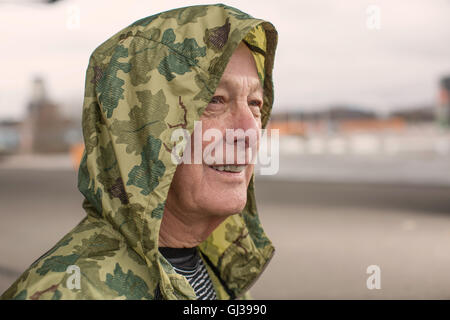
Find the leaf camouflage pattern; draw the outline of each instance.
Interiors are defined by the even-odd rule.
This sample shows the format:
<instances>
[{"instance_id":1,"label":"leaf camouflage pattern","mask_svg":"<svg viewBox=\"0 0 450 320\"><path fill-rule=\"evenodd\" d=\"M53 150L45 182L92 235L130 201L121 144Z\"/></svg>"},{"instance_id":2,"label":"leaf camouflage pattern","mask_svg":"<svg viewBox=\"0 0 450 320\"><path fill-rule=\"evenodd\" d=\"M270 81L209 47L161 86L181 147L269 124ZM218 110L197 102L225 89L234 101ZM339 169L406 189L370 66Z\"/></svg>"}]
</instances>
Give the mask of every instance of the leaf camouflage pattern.
<instances>
[{"instance_id":1,"label":"leaf camouflage pattern","mask_svg":"<svg viewBox=\"0 0 450 320\"><path fill-rule=\"evenodd\" d=\"M241 41L245 41L252 51L264 91L262 114L262 126L266 127L273 103L272 73L278 34L271 23L258 19L229 6L219 4L186 7L172 10L141 19L118 32L95 49L91 55L86 73L82 123L85 147L78 173L78 188L84 197L82 205L86 215L79 224L24 272L0 298L7 299L154 299L157 291L162 299L196 299L195 293L185 277L178 274L158 251L158 237L166 199L176 167L166 146L171 146L170 138L173 131L182 126L192 135L194 122L198 120L213 95L231 55ZM229 217L210 234L198 247L212 281L218 299L248 298L248 290L265 268L274 253L274 247L262 228L257 212L253 176L247 191L247 203L242 212ZM67 285L69 274L65 272L69 265L77 265L81 272L80 289L70 289Z\"/></svg>"}]
</instances>

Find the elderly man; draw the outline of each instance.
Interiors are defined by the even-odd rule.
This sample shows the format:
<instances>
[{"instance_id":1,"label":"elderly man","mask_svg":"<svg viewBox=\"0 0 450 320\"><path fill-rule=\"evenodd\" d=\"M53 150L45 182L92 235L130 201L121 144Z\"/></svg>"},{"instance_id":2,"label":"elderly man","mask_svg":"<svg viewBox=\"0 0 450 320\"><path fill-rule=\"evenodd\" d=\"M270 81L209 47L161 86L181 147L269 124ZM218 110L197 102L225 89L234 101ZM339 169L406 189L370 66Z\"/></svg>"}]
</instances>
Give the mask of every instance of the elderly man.
<instances>
[{"instance_id":1,"label":"elderly man","mask_svg":"<svg viewBox=\"0 0 450 320\"><path fill-rule=\"evenodd\" d=\"M273 101L272 71L277 38L276 29L269 23L252 17L234 8L220 4L176 9L139 20L116 34L98 47L91 56L86 76L86 86L83 110L83 130L85 149L79 170L78 186L85 198L82 205L88 215L49 251L37 260L3 295L3 299L234 299L248 296L248 290L262 272L273 255L274 248L261 227L256 209L253 180L253 165L250 161L238 162L233 155L231 163L226 161L183 163L173 162L175 152L201 150L204 156L208 142L201 138L200 146L194 144L200 132L193 127L200 121L203 132L213 129L220 133L224 159L229 151L225 146L232 145L235 151L241 138L248 153L259 144L244 136L227 140L227 129L259 132L267 123ZM174 131L184 129L192 138L182 148L180 141L172 139Z\"/></svg>"}]
</instances>

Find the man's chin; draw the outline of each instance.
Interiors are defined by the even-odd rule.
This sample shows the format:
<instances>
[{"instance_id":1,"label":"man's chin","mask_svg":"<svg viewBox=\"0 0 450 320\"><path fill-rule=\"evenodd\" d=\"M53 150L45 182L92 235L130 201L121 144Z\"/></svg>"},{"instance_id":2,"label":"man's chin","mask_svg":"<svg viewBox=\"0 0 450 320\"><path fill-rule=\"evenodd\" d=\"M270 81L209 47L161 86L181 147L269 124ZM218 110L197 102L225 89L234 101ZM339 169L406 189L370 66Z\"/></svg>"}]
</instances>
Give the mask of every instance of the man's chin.
<instances>
[{"instance_id":1,"label":"man's chin","mask_svg":"<svg viewBox=\"0 0 450 320\"><path fill-rule=\"evenodd\" d=\"M225 217L240 213L245 207L246 203L246 196L245 199L241 199L232 201L226 201L226 198L221 199L220 202L217 202L208 206L207 210L205 210L211 213L211 215L212 215L220 217Z\"/></svg>"}]
</instances>

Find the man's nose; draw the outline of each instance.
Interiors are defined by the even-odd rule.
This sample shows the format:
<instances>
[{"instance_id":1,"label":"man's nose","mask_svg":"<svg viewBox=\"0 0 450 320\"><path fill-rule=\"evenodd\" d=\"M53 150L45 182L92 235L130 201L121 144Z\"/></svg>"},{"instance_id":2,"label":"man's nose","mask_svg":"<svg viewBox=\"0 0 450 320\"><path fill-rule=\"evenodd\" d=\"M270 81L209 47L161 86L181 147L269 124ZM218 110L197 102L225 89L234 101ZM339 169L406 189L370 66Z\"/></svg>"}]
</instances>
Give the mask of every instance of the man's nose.
<instances>
[{"instance_id":1,"label":"man's nose","mask_svg":"<svg viewBox=\"0 0 450 320\"><path fill-rule=\"evenodd\" d=\"M258 123L256 118L248 104L245 100L236 101L236 105L232 114L233 126L234 129L243 129L244 131L251 128L256 130L258 127Z\"/></svg>"},{"instance_id":2,"label":"man's nose","mask_svg":"<svg viewBox=\"0 0 450 320\"><path fill-rule=\"evenodd\" d=\"M232 124L232 128L238 132L242 130L242 131L248 133L246 134L237 134L235 137L235 144L238 140L245 139L245 148L254 147L254 139L249 139L249 134L257 136L259 128L258 122L246 101L239 101L235 107L232 113L232 118L231 120Z\"/></svg>"}]
</instances>

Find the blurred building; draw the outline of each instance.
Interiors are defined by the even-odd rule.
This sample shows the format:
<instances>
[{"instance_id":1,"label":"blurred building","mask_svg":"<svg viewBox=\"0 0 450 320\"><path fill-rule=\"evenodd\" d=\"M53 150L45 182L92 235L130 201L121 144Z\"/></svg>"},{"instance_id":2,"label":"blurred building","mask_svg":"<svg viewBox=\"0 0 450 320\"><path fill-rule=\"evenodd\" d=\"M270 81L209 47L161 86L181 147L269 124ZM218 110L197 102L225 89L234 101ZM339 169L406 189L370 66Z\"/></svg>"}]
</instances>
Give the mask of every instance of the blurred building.
<instances>
[{"instance_id":1,"label":"blurred building","mask_svg":"<svg viewBox=\"0 0 450 320\"><path fill-rule=\"evenodd\" d=\"M436 111L436 117L439 124L445 127L450 127L450 75L441 79L439 87L439 96Z\"/></svg>"},{"instance_id":2,"label":"blurred building","mask_svg":"<svg viewBox=\"0 0 450 320\"><path fill-rule=\"evenodd\" d=\"M425 106L414 107L404 110L400 110L390 113L390 116L404 119L406 121L410 124L415 124L430 123L434 121L436 117L434 107L431 105L423 105Z\"/></svg>"},{"instance_id":3,"label":"blurred building","mask_svg":"<svg viewBox=\"0 0 450 320\"><path fill-rule=\"evenodd\" d=\"M70 148L70 135L75 125L73 120L65 118L61 112L59 106L51 101L47 95L44 80L38 76L33 80L32 93L31 98L27 108L27 112L23 121L20 132L20 153L44 153L67 152Z\"/></svg>"},{"instance_id":4,"label":"blurred building","mask_svg":"<svg viewBox=\"0 0 450 320\"><path fill-rule=\"evenodd\" d=\"M395 130L403 129L405 125L405 121L403 118L396 116L385 118L379 118L375 112L365 110L357 107L342 105L335 105L326 110L312 111L291 111L273 114L268 129L279 129L280 135L291 135L306 136L312 134L335 134L368 131Z\"/></svg>"}]
</instances>

